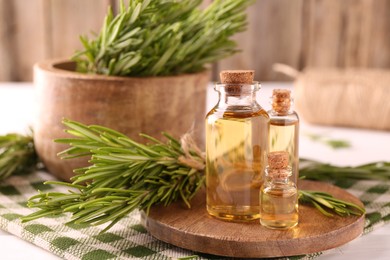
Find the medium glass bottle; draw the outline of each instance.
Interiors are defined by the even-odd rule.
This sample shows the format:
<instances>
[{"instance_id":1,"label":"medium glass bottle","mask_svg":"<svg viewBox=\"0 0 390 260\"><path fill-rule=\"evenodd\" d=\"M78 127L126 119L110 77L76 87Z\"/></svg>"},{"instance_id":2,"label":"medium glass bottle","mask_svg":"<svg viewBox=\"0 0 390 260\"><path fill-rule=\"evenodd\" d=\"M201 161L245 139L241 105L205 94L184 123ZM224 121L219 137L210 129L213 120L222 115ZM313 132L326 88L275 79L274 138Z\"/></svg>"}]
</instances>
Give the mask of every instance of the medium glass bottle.
<instances>
[{"instance_id":1,"label":"medium glass bottle","mask_svg":"<svg viewBox=\"0 0 390 260\"><path fill-rule=\"evenodd\" d=\"M288 162L289 154L284 151L279 152L271 152L268 156L268 162L269 166L266 167L265 174L265 181L261 188L260 195L260 203L261 207L260 216L260 222L263 226L274 229L287 229L296 226L298 223L298 194L296 186L294 182L290 180L292 172Z\"/></svg>"},{"instance_id":2,"label":"medium glass bottle","mask_svg":"<svg viewBox=\"0 0 390 260\"><path fill-rule=\"evenodd\" d=\"M292 181L296 184L299 173L299 118L296 112L292 110L292 99L290 90L282 89L274 89L272 97L272 109L268 113L270 117L270 129L269 148L269 152L278 151L285 151L289 153L289 160L292 171Z\"/></svg>"},{"instance_id":3,"label":"medium glass bottle","mask_svg":"<svg viewBox=\"0 0 390 260\"><path fill-rule=\"evenodd\" d=\"M219 94L219 100L216 106L207 114L206 121L206 175L207 197L207 210L210 215L220 219L234 221L247 221L259 218L259 192L262 182L262 175L266 165L266 156L268 149L269 116L266 112L256 101L256 93L259 89L259 84L253 81L254 71L221 71L221 83L215 84L215 89Z\"/></svg>"}]
</instances>

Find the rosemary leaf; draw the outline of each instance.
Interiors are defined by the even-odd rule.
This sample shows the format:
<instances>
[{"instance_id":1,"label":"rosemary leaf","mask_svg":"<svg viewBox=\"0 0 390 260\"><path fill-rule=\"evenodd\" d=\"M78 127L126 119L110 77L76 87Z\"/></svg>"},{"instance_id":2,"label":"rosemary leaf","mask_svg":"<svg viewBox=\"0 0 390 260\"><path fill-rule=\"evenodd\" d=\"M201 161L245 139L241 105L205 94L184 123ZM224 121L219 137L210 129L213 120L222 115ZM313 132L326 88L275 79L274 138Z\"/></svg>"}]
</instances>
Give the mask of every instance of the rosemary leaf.
<instances>
[{"instance_id":1,"label":"rosemary leaf","mask_svg":"<svg viewBox=\"0 0 390 260\"><path fill-rule=\"evenodd\" d=\"M30 198L29 206L39 208L40 210L23 218L25 222L37 218L69 212L73 214L72 222L78 223L95 224L111 223L106 230L128 213L137 208L143 209L148 212L152 205L159 204L168 205L174 201L180 199L190 208L190 200L203 185L204 179L202 167L193 168L179 160L183 155L189 160L204 164L204 159L200 150L191 141L184 145L168 134L164 133L168 140L166 144L152 137L143 134L151 143L147 145L139 144L129 139L122 134L111 129L99 126L86 126L80 123L69 120L64 120L64 124L69 127L68 132L73 133L76 138L61 139L57 142L70 144L71 148L60 153L65 158L72 157L92 156L92 166L74 170L78 174L72 179L73 183L50 181L45 184L64 186L71 188L68 193L56 192L40 193ZM300 175L308 179L327 180L360 179L369 179L386 180L390 179L390 162L381 162L366 164L355 167L340 167L309 160L301 159ZM35 152L31 135L8 134L0 137L0 178L4 178L16 172L23 171L28 171L35 168L38 160ZM352 203L337 199L325 192L300 190L300 203L310 203L326 216L337 214L341 216L358 215L364 214L364 209ZM190 145L190 149L182 150Z\"/></svg>"},{"instance_id":2,"label":"rosemary leaf","mask_svg":"<svg viewBox=\"0 0 390 260\"><path fill-rule=\"evenodd\" d=\"M132 0L125 6L125 1L121 0L119 13L114 17L110 7L105 18L99 35L94 39L89 39L85 36L80 37L84 50L76 52L73 58L76 62L78 71L88 73L125 76L146 76L173 75L198 72L205 69L205 64L214 62L237 52L236 43L230 38L235 34L245 30L247 24L245 10L255 0L216 0L203 10L199 7L203 0L183 0L179 1L173 0Z\"/></svg>"},{"instance_id":3,"label":"rosemary leaf","mask_svg":"<svg viewBox=\"0 0 390 260\"><path fill-rule=\"evenodd\" d=\"M184 136L180 141L164 132L168 142L164 143L152 137L142 134L150 143L146 145L135 142L122 134L111 129L99 126L87 126L77 122L65 119L64 124L68 127L67 132L73 134L75 138L58 139L58 142L70 144L71 148L59 153L63 158L74 157L91 156L91 166L74 170L77 174L72 179L72 183L54 182L46 182L49 184L70 187L69 193L54 192L40 193L30 198L28 203L29 207L40 208L37 212L22 218L24 222L45 216L69 212L73 215L71 222L98 225L110 222L105 231L127 214L135 209L145 210L148 214L151 207L156 204L162 204L166 206L180 199L189 207L191 199L204 184L204 168L205 160L202 152L189 136ZM339 215L344 216L364 214L364 210L355 204L337 199L325 192L305 191L301 190L299 200L303 203L308 203L314 206L322 213L327 216ZM312 161L304 160L307 164L303 169L317 170L323 167L328 170L335 166L325 165ZM373 164L366 164L358 169L365 173L375 167L376 175L388 171ZM306 170L306 177L310 177Z\"/></svg>"},{"instance_id":4,"label":"rosemary leaf","mask_svg":"<svg viewBox=\"0 0 390 260\"><path fill-rule=\"evenodd\" d=\"M305 159L300 159L300 165L299 174L301 178L321 181L350 180L390 180L390 162L378 162L356 166L354 167L346 166L348 167L336 166L325 163L319 163L321 162Z\"/></svg>"},{"instance_id":5,"label":"rosemary leaf","mask_svg":"<svg viewBox=\"0 0 390 260\"><path fill-rule=\"evenodd\" d=\"M4 179L15 173L28 173L37 166L38 161L38 157L36 153L34 148L34 144L32 134L24 135L13 133L1 136L0 137L0 180Z\"/></svg>"},{"instance_id":6,"label":"rosemary leaf","mask_svg":"<svg viewBox=\"0 0 390 260\"><path fill-rule=\"evenodd\" d=\"M72 184L67 184L60 182L47 182L53 185L67 186L72 189L67 193L40 193L29 199L28 206L41 209L39 211L23 218L23 222L44 216L69 212L73 214L71 222L98 225L109 222L114 223L135 209L142 209L148 212L151 206L155 204L167 205L179 199L189 206L189 201L204 183L204 177L202 171L185 164L179 158L184 157L189 161L203 162L203 158L196 154L187 152L181 148L182 144L177 140L166 134L168 140L166 144L149 136L150 144L146 145L135 142L127 137L110 129L96 126L87 126L80 123L64 119L64 124L69 128L67 132L73 134L77 138L60 139L60 143L67 143L73 148L77 148L76 151L68 149L61 153L62 157L73 156L83 156L90 153L92 166L75 170L77 174L72 179ZM185 147L189 147L190 152L200 150L190 141Z\"/></svg>"},{"instance_id":7,"label":"rosemary leaf","mask_svg":"<svg viewBox=\"0 0 390 260\"><path fill-rule=\"evenodd\" d=\"M324 144L334 149L337 149L350 148L351 146L350 142L346 140L339 139L335 139L327 138L327 137L315 134L308 134L307 136L313 141L319 142Z\"/></svg>"},{"instance_id":8,"label":"rosemary leaf","mask_svg":"<svg viewBox=\"0 0 390 260\"><path fill-rule=\"evenodd\" d=\"M332 195L327 193L314 191L304 190L299 190L299 201L302 203L306 203L311 204L317 208L321 213L329 217L335 216L329 211L331 211L341 216L358 215L365 214L365 209L353 203L334 198Z\"/></svg>"}]
</instances>

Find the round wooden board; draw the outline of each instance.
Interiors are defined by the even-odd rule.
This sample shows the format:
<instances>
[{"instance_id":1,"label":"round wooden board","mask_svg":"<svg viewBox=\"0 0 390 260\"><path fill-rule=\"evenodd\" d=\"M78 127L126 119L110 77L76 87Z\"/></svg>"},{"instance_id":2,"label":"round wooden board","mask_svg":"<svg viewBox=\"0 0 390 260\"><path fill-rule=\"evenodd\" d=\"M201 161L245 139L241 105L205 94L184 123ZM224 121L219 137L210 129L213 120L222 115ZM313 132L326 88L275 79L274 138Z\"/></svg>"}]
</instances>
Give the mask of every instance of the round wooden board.
<instances>
[{"instance_id":1,"label":"round wooden board","mask_svg":"<svg viewBox=\"0 0 390 260\"><path fill-rule=\"evenodd\" d=\"M205 191L200 191L191 202L192 208L188 210L183 203L174 203L168 207L158 206L153 207L148 216L142 212L142 223L151 235L162 241L187 249L199 252L223 256L247 258L274 257L298 255L313 253L341 246L357 237L362 233L364 226L364 216L336 217L326 217L311 206L299 205L299 223L297 227L286 231L268 229L260 225L258 220L247 223L226 222L210 217L206 211L205 200ZM337 198L363 205L356 197L341 189L329 184L310 181L299 181L299 189L324 191L330 193Z\"/></svg>"}]
</instances>

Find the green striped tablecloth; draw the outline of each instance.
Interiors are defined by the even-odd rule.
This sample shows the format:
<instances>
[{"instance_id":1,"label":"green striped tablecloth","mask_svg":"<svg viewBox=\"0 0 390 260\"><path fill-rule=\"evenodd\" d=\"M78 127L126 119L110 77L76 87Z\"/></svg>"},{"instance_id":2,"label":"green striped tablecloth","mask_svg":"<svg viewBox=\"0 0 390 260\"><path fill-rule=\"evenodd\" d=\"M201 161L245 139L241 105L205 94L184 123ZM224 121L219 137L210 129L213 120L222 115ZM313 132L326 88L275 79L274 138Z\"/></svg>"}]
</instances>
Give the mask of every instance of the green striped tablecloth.
<instances>
[{"instance_id":1,"label":"green striped tablecloth","mask_svg":"<svg viewBox=\"0 0 390 260\"><path fill-rule=\"evenodd\" d=\"M13 176L0 183L0 228L12 234L32 243L61 257L67 259L174 259L191 256L195 259L222 258L208 255L200 254L179 248L157 240L150 236L140 224L140 212L134 212L119 222L107 232L99 234L104 227L91 227L83 225L71 225L66 223L70 218L69 214L48 218L44 218L22 224L19 217L31 213L33 210L26 207L26 202L29 197L36 194L38 190L45 191L64 190L60 188L41 184L47 180L53 180L53 176L41 171L26 175ZM367 212L364 234L390 221L390 183L374 181L349 181L335 183L336 185L346 189L353 194L361 199L366 206ZM310 258L320 255L319 253L297 258Z\"/></svg>"}]
</instances>

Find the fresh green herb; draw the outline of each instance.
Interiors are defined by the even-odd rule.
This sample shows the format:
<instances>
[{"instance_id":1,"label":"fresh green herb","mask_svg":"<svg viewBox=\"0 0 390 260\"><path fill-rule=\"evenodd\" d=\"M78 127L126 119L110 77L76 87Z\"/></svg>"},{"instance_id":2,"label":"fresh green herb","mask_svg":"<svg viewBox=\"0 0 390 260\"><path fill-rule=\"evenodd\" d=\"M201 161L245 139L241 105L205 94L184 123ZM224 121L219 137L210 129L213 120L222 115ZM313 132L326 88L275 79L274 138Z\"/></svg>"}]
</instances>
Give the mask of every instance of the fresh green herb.
<instances>
[{"instance_id":1,"label":"fresh green herb","mask_svg":"<svg viewBox=\"0 0 390 260\"><path fill-rule=\"evenodd\" d=\"M91 40L84 36L80 38L85 50L77 52L74 59L80 72L110 75L131 76L143 76L172 75L197 72L203 70L205 65L229 56L237 52L236 43L229 37L246 29L246 19L245 10L254 0L216 0L203 11L199 7L203 0L130 0L126 8L123 0L120 3L120 9L118 15L114 16L110 8L106 16L100 33L95 39Z\"/></svg>"},{"instance_id":2,"label":"fresh green herb","mask_svg":"<svg viewBox=\"0 0 390 260\"><path fill-rule=\"evenodd\" d=\"M322 163L316 161L305 159L300 159L300 165L299 174L301 178L308 179L324 181L345 180L390 180L390 162L378 162L366 164L361 165L353 167L348 166L344 167L331 165L332 164Z\"/></svg>"},{"instance_id":3,"label":"fresh green herb","mask_svg":"<svg viewBox=\"0 0 390 260\"><path fill-rule=\"evenodd\" d=\"M24 135L13 133L1 136L0 137L0 180L2 180L13 174L21 172L28 172L37 165L38 158L35 152L33 139L32 135Z\"/></svg>"},{"instance_id":4,"label":"fresh green herb","mask_svg":"<svg viewBox=\"0 0 390 260\"><path fill-rule=\"evenodd\" d=\"M334 149L338 149L349 148L351 147L350 141L349 143L347 140L335 139L327 138L327 137L315 134L308 134L307 136L313 141L321 142L322 143Z\"/></svg>"},{"instance_id":5,"label":"fresh green herb","mask_svg":"<svg viewBox=\"0 0 390 260\"><path fill-rule=\"evenodd\" d=\"M353 203L348 202L338 199L334 198L331 194L323 192L304 190L299 190L299 203L307 203L311 204L323 214L329 217L335 216L329 211L331 211L335 213L340 216L360 215L365 214L365 209Z\"/></svg>"},{"instance_id":6,"label":"fresh green herb","mask_svg":"<svg viewBox=\"0 0 390 260\"><path fill-rule=\"evenodd\" d=\"M97 126L87 126L74 121L65 120L64 124L69 128L67 132L77 138L62 139L56 141L68 144L72 147L59 154L64 158L72 158L84 156L91 156L92 166L75 170L77 175L72 178L73 183L57 182L47 182L48 184L65 186L71 189L68 193L51 192L38 194L29 199L28 206L41 209L21 219L27 221L46 216L69 212L73 214L72 222L79 224L85 223L97 225L112 222L105 230L109 228L127 214L137 208L148 211L152 205L159 204L168 205L174 201L181 199L190 207L189 201L203 185L205 160L203 154L190 137L186 135L179 141L165 133L169 142L163 143L149 136L142 135L152 143L145 145L135 142L122 134L108 128ZM335 199L320 192L300 191L300 200L309 201L321 211L320 205L333 205L329 209L338 214L343 213L342 208L359 207L350 203ZM347 213L353 214L351 210L346 210ZM359 214L359 210L353 213Z\"/></svg>"},{"instance_id":7,"label":"fresh green herb","mask_svg":"<svg viewBox=\"0 0 390 260\"><path fill-rule=\"evenodd\" d=\"M145 145L135 142L122 134L110 129L99 126L86 126L73 121L65 120L64 124L69 128L67 132L79 138L57 140L57 142L70 144L71 148L59 154L64 158L73 158L92 154L91 160L92 166L76 170L71 184L63 182L46 182L55 185L62 185L72 189L67 193L51 192L38 194L29 199L28 206L41 209L36 212L23 218L23 222L49 215L59 214L65 212L73 213L73 223L85 223L98 225L111 222L107 229L113 225L120 219L135 209L141 209L148 212L151 206L155 204L168 205L172 202L181 199L190 207L189 201L204 183L204 177L202 173L204 166L204 156L188 134L180 142L166 133L167 143L163 143L147 135L142 135L152 143Z\"/></svg>"}]
</instances>

